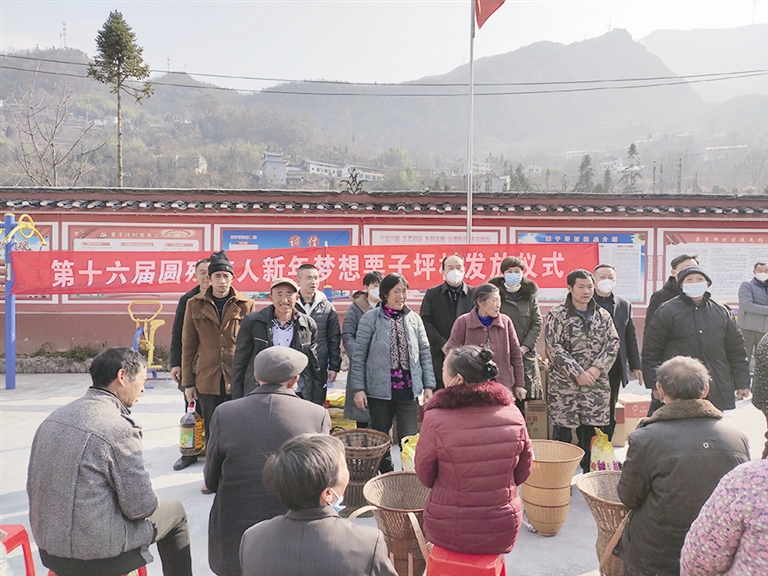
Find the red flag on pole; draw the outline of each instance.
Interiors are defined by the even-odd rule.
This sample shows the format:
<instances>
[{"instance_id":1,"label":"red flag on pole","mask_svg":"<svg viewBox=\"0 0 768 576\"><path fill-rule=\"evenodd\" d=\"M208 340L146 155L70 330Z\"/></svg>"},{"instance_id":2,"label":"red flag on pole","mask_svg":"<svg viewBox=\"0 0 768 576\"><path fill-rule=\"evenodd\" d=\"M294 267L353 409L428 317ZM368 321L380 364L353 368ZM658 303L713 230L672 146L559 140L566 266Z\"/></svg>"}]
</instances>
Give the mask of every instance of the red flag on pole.
<instances>
[{"instance_id":1,"label":"red flag on pole","mask_svg":"<svg viewBox=\"0 0 768 576\"><path fill-rule=\"evenodd\" d=\"M478 28L482 28L483 25L497 9L501 7L505 0L475 0L475 9Z\"/></svg>"}]
</instances>

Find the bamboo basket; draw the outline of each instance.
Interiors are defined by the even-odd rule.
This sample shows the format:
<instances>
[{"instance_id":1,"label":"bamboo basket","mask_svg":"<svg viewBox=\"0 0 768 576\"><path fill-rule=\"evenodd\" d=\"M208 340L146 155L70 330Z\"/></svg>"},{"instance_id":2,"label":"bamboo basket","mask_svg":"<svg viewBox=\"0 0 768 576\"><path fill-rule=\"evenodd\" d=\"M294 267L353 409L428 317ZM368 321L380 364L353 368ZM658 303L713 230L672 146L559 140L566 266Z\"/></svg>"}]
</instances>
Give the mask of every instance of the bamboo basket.
<instances>
[{"instance_id":1,"label":"bamboo basket","mask_svg":"<svg viewBox=\"0 0 768 576\"><path fill-rule=\"evenodd\" d=\"M382 458L390 448L390 438L388 434L369 429L357 429L353 430L340 430L332 433L345 444L345 457L350 476L350 480L344 495L346 508L349 512L366 504L363 494L363 487L365 483L376 475Z\"/></svg>"},{"instance_id":2,"label":"bamboo basket","mask_svg":"<svg viewBox=\"0 0 768 576\"><path fill-rule=\"evenodd\" d=\"M548 440L531 440L534 455L530 476L522 486L522 497L525 507L525 511L529 521L537 533L546 536L555 536L566 520L570 506L571 480L584 454L583 450L577 446L561 442Z\"/></svg>"},{"instance_id":3,"label":"bamboo basket","mask_svg":"<svg viewBox=\"0 0 768 576\"><path fill-rule=\"evenodd\" d=\"M423 509L431 489L421 484L414 472L397 471L377 476L368 481L363 488L363 494L369 505L358 510L350 516L350 521L365 511L372 510L379 528L384 535L391 559L399 576L414 576L423 574L426 567L426 561L415 530L416 526L423 531Z\"/></svg>"},{"instance_id":4,"label":"bamboo basket","mask_svg":"<svg viewBox=\"0 0 768 576\"><path fill-rule=\"evenodd\" d=\"M601 561L600 572L601 576L623 576L623 564L621 559L611 554L606 556L606 548L629 510L619 499L617 488L621 475L621 471L597 471L585 475L578 479L576 483L595 519L598 529L598 536L596 544L596 550L599 562Z\"/></svg>"}]
</instances>

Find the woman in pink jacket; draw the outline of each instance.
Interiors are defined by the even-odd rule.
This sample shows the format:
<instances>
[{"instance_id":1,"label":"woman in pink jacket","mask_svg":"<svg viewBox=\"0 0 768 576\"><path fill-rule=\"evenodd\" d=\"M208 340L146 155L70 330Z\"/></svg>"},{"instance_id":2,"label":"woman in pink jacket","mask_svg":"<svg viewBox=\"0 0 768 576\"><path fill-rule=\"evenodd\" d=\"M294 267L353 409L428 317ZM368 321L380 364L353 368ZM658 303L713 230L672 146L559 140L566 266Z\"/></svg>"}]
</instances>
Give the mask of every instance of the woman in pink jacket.
<instances>
[{"instance_id":1,"label":"woman in pink jacket","mask_svg":"<svg viewBox=\"0 0 768 576\"><path fill-rule=\"evenodd\" d=\"M424 509L424 529L427 539L438 546L455 552L471 554L504 554L512 550L520 528L522 513L517 487L525 481L530 473L532 456L531 445L523 416L515 405L512 393L503 385L492 380L498 373L491 351L473 345L452 349L443 363L443 378L447 388L437 392L427 404L415 457L415 468L420 482L432 489Z\"/></svg>"},{"instance_id":2,"label":"woman in pink jacket","mask_svg":"<svg viewBox=\"0 0 768 576\"><path fill-rule=\"evenodd\" d=\"M501 299L498 287L491 284L482 284L474 289L473 296L474 309L468 313L458 317L453 326L450 337L445 346L445 353L458 346L475 345L491 350L498 367L498 374L496 380L514 392L515 397L522 402L526 396L523 360L519 342L514 326L509 316L500 313Z\"/></svg>"}]
</instances>

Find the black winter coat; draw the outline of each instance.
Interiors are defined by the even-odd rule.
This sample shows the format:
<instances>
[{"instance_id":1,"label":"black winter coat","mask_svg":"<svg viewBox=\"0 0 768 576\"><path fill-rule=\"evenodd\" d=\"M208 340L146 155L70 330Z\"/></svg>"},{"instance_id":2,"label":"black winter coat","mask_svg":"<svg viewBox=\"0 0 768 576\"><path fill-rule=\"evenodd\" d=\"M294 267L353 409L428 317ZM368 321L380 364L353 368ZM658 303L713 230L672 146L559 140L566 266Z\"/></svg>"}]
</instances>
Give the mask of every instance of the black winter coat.
<instances>
[{"instance_id":1,"label":"black winter coat","mask_svg":"<svg viewBox=\"0 0 768 576\"><path fill-rule=\"evenodd\" d=\"M270 305L262 310L248 314L243 320L238 334L232 368L232 377L231 394L233 399L241 398L257 388L253 372L253 362L257 354L267 348L272 346L274 309L274 305ZM297 388L308 398L304 391L309 390L313 383L321 388L326 383L321 378L317 355L317 327L313 319L300 312L299 317L294 326L293 338L290 347L303 353L308 357L308 365L301 374Z\"/></svg>"},{"instance_id":2,"label":"black winter coat","mask_svg":"<svg viewBox=\"0 0 768 576\"><path fill-rule=\"evenodd\" d=\"M722 420L722 413L704 400L680 400L661 407L650 417L641 421L637 430L630 435L627 456L618 486L618 496L631 511L617 553L624 561L625 574L645 576L671 576L679 574L680 554L686 534L701 508L723 476L738 465L749 461L748 439L743 433Z\"/></svg>"},{"instance_id":3,"label":"black winter coat","mask_svg":"<svg viewBox=\"0 0 768 576\"><path fill-rule=\"evenodd\" d=\"M611 310L602 303L606 300L595 294L595 299L598 304L609 312L614 320L614 324L620 338L620 350L616 361L621 363L622 383L625 387L629 380L629 370L638 370L642 368L641 364L636 332L632 316L632 307L629 301L613 293L613 306ZM651 384L655 385L655 381Z\"/></svg>"},{"instance_id":4,"label":"black winter coat","mask_svg":"<svg viewBox=\"0 0 768 576\"><path fill-rule=\"evenodd\" d=\"M170 348L170 367L181 367L182 347L182 333L187 301L201 292L199 285L190 290L180 297L175 313L172 329L172 334Z\"/></svg>"},{"instance_id":5,"label":"black winter coat","mask_svg":"<svg viewBox=\"0 0 768 576\"><path fill-rule=\"evenodd\" d=\"M656 370L664 361L679 355L697 358L707 366L711 377L708 399L720 410L735 409L735 389L749 389L750 378L744 338L730 309L712 300L708 291L698 303L683 294L663 304L654 315L646 331L642 355L643 376L646 383L656 383Z\"/></svg>"},{"instance_id":6,"label":"black winter coat","mask_svg":"<svg viewBox=\"0 0 768 576\"><path fill-rule=\"evenodd\" d=\"M443 387L442 378L442 367L446 356L442 351L442 346L448 341L454 324L457 318L473 309L472 298L473 289L464 282L455 313L447 281L439 285L428 289L424 295L419 314L424 324L429 342L435 377L438 389Z\"/></svg>"},{"instance_id":7,"label":"black winter coat","mask_svg":"<svg viewBox=\"0 0 768 576\"><path fill-rule=\"evenodd\" d=\"M662 288L651 295L646 312L644 334L647 330L651 319L660 306L673 298L682 294L682 292L679 287L676 277L670 276Z\"/></svg>"},{"instance_id":8,"label":"black winter coat","mask_svg":"<svg viewBox=\"0 0 768 576\"><path fill-rule=\"evenodd\" d=\"M341 368L341 352L340 348L342 340L341 330L338 315L333 305L321 291L314 296L321 299L308 315L315 323L317 327L317 357L320 369L320 375L323 387L327 383L327 370L339 372ZM295 306L298 311L307 314L305 309L300 299Z\"/></svg>"}]
</instances>

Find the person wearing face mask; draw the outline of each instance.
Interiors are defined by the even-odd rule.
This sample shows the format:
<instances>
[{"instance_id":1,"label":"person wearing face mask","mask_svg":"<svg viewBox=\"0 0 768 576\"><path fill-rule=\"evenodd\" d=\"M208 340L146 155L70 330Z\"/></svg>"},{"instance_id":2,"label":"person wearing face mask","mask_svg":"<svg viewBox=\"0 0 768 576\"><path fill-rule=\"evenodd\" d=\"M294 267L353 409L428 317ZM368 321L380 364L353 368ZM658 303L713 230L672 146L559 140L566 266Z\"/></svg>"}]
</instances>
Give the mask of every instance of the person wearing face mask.
<instances>
[{"instance_id":1,"label":"person wearing face mask","mask_svg":"<svg viewBox=\"0 0 768 576\"><path fill-rule=\"evenodd\" d=\"M494 285L499 289L501 296L501 313L507 316L511 319L518 338L523 356L526 396L526 400L532 400L541 399L543 394L537 356L536 344L542 332L542 319L537 298L538 287L535 282L524 277L526 265L519 257L506 257L501 264L502 276L491 279L489 283ZM524 402L516 399L516 406L524 413Z\"/></svg>"},{"instance_id":2,"label":"person wearing face mask","mask_svg":"<svg viewBox=\"0 0 768 576\"><path fill-rule=\"evenodd\" d=\"M353 354L358 325L363 314L375 308L380 303L379 292L379 286L383 278L382 272L374 271L366 274L363 279L364 290L354 292L352 296L352 302L346 312L343 323L342 332L342 338L345 351L350 362ZM346 384L346 389L344 413L345 418L357 421L357 428L367 428L370 418L368 410L361 410L355 406L351 386L351 382L348 377Z\"/></svg>"},{"instance_id":3,"label":"person wearing face mask","mask_svg":"<svg viewBox=\"0 0 768 576\"><path fill-rule=\"evenodd\" d=\"M522 519L521 505L517 489L530 475L532 460L531 444L523 416L514 404L514 397L507 387L493 380L498 374L493 351L476 346L465 346L451 349L443 365L443 379L447 387L437 392L426 407L415 458L415 469L420 482L431 489L424 510L424 532L428 540L439 547L464 554L505 554L511 551L518 535Z\"/></svg>"},{"instance_id":4,"label":"person wearing face mask","mask_svg":"<svg viewBox=\"0 0 768 576\"><path fill-rule=\"evenodd\" d=\"M276 452L285 441L304 433L330 433L330 415L325 408L299 398L294 391L303 370L307 367L308 357L301 352L285 346L272 346L259 353L253 362L253 375L259 386L244 397L225 403L215 411L211 424L211 439L208 446L204 473L206 484L216 494L210 513L208 531L208 557L211 570L219 576L240 576L241 570L238 554L241 538L247 529L257 523L285 513L286 507L262 484L262 475L268 456Z\"/></svg>"},{"instance_id":5,"label":"person wearing face mask","mask_svg":"<svg viewBox=\"0 0 768 576\"><path fill-rule=\"evenodd\" d=\"M445 347L456 319L460 316L469 312L473 308L472 297L472 289L464 281L465 263L463 258L458 255L449 255L443 259L441 271L444 280L442 284L428 289L425 293L420 310L420 314L426 330L430 345L430 350L438 389L443 387L441 375L446 352Z\"/></svg>"},{"instance_id":6,"label":"person wearing face mask","mask_svg":"<svg viewBox=\"0 0 768 576\"><path fill-rule=\"evenodd\" d=\"M645 383L656 381L656 370L664 361L679 355L696 358L705 364L711 376L711 383L707 399L720 410L735 409L735 398L741 399L749 395L750 377L744 338L731 311L711 298L708 289L712 282L708 274L700 267L691 267L680 272L677 277L683 294L664 303L655 313L646 331L642 354L642 366Z\"/></svg>"},{"instance_id":7,"label":"person wearing face mask","mask_svg":"<svg viewBox=\"0 0 768 576\"><path fill-rule=\"evenodd\" d=\"M596 283L594 298L597 304L606 310L611 316L620 338L619 355L608 373L611 388L610 405L610 424L602 429L607 436L612 439L616 424L615 411L620 386L627 386L630 370L636 379L643 385L642 369L635 328L632 316L632 306L627 300L613 293L616 283L616 270L608 264L600 264L593 270Z\"/></svg>"},{"instance_id":8,"label":"person wearing face mask","mask_svg":"<svg viewBox=\"0 0 768 576\"><path fill-rule=\"evenodd\" d=\"M498 368L497 381L513 391L516 401L522 402L526 397L526 392L521 348L513 323L509 317L500 313L501 303L499 288L489 283L476 287L473 292L474 310L459 317L454 324L450 337L445 347L447 351L460 346L475 345L492 351Z\"/></svg>"},{"instance_id":9,"label":"person wearing face mask","mask_svg":"<svg viewBox=\"0 0 768 576\"><path fill-rule=\"evenodd\" d=\"M356 525L338 516L350 475L346 464L344 444L335 437L319 434L302 434L285 442L267 461L263 473L263 481L289 510L286 514L259 523L246 531L240 544L240 556L243 576L291 576L309 574L316 576L354 575L377 576L398 576L389 558L384 535L375 527Z\"/></svg>"},{"instance_id":10,"label":"person wearing face mask","mask_svg":"<svg viewBox=\"0 0 768 576\"><path fill-rule=\"evenodd\" d=\"M749 281L742 283L739 290L739 307L738 322L744 336L749 361L751 362L756 346L768 331L768 262L762 261L756 263L753 269L754 277Z\"/></svg>"}]
</instances>

